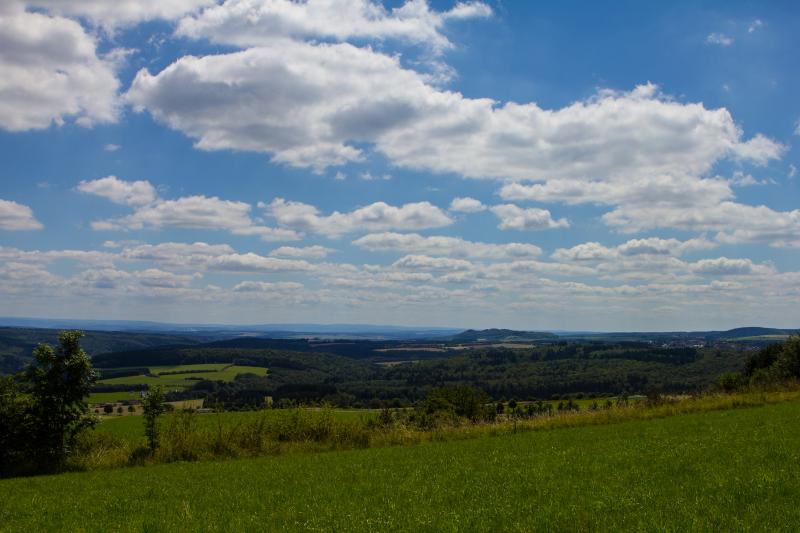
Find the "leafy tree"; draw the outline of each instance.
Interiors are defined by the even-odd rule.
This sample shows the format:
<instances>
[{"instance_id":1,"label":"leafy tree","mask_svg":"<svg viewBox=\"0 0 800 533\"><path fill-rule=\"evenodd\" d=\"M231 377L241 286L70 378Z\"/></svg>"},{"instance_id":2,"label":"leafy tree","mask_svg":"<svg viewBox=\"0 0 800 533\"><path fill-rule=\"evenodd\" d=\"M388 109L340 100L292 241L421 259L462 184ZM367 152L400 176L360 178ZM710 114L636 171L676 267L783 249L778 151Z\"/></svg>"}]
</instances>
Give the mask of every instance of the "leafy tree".
<instances>
[{"instance_id":1,"label":"leafy tree","mask_svg":"<svg viewBox=\"0 0 800 533\"><path fill-rule=\"evenodd\" d=\"M31 401L29 395L25 395L20 392L15 378L10 376L0 376L0 475L6 475L24 466L26 455L30 441L30 435L33 431L33 420L30 415L31 407Z\"/></svg>"},{"instance_id":2,"label":"leafy tree","mask_svg":"<svg viewBox=\"0 0 800 533\"><path fill-rule=\"evenodd\" d=\"M439 411L449 411L459 417L463 417L473 421L487 419L492 406L488 403L490 399L488 395L481 390L463 386L443 387L430 391L425 403L427 412L432 413Z\"/></svg>"},{"instance_id":3,"label":"leafy tree","mask_svg":"<svg viewBox=\"0 0 800 533\"><path fill-rule=\"evenodd\" d=\"M794 379L800 379L800 336L795 335L788 338L785 342L773 344L763 348L747 360L743 373L749 380L750 384L756 385L767 386L779 381ZM723 385L722 380L730 380L730 376L722 375L720 379L720 385Z\"/></svg>"},{"instance_id":4,"label":"leafy tree","mask_svg":"<svg viewBox=\"0 0 800 533\"><path fill-rule=\"evenodd\" d=\"M800 378L800 336L795 335L785 341L775 363L776 370L779 376L786 379L795 379Z\"/></svg>"},{"instance_id":5,"label":"leafy tree","mask_svg":"<svg viewBox=\"0 0 800 533\"><path fill-rule=\"evenodd\" d=\"M86 400L97 377L89 358L80 345L80 340L83 335L81 331L64 331L59 334L59 345L58 350L47 344L39 345L34 351L35 363L27 369L26 378L30 386L34 430L35 455L42 466L60 466L69 452L78 434L85 429L93 426L97 420L90 414Z\"/></svg>"},{"instance_id":6,"label":"leafy tree","mask_svg":"<svg viewBox=\"0 0 800 533\"><path fill-rule=\"evenodd\" d=\"M152 454L159 446L159 438L158 417L166 411L164 400L164 396L162 387L158 386L150 389L142 402L144 421L145 419L145 434L148 440L148 446Z\"/></svg>"},{"instance_id":7,"label":"leafy tree","mask_svg":"<svg viewBox=\"0 0 800 533\"><path fill-rule=\"evenodd\" d=\"M775 343L764 347L753 355L749 357L745 364L744 373L748 377L753 375L757 371L761 369L766 369L770 367L776 362L783 347L782 343Z\"/></svg>"}]
</instances>

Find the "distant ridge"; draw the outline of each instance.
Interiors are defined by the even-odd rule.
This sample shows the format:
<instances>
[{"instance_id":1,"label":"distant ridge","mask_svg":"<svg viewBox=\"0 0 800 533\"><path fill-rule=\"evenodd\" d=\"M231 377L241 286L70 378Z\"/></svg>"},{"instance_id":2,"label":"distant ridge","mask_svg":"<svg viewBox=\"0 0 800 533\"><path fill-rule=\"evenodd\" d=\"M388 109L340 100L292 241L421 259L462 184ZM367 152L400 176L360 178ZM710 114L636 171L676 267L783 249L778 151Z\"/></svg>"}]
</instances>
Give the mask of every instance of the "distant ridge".
<instances>
[{"instance_id":1,"label":"distant ridge","mask_svg":"<svg viewBox=\"0 0 800 533\"><path fill-rule=\"evenodd\" d=\"M672 340L685 339L728 340L758 338L783 337L800 334L800 329L757 327L741 327L728 330L692 331L635 332L577 332L561 331L557 332L558 337L565 339L628 339L632 340L641 339L655 339Z\"/></svg>"},{"instance_id":2,"label":"distant ridge","mask_svg":"<svg viewBox=\"0 0 800 533\"><path fill-rule=\"evenodd\" d=\"M711 334L708 336L715 336L719 338L737 338L750 337L784 335L792 335L800 333L800 329L783 329L760 327L741 327L725 331L717 332L703 332Z\"/></svg>"},{"instance_id":3,"label":"distant ridge","mask_svg":"<svg viewBox=\"0 0 800 533\"><path fill-rule=\"evenodd\" d=\"M288 338L315 337L329 337L398 339L433 338L451 335L461 332L464 328L455 328L420 326L403 326L360 324L214 324L176 323L164 323L149 321L121 320L104 320L10 317L0 317L0 327L12 327L58 329L80 329L88 331L155 332L161 333L215 335L225 337L250 336L255 335Z\"/></svg>"},{"instance_id":4,"label":"distant ridge","mask_svg":"<svg viewBox=\"0 0 800 533\"><path fill-rule=\"evenodd\" d=\"M452 336L448 339L454 342L479 342L484 341L499 342L528 341L550 339L557 339L556 334L546 332L519 331L515 330L491 328L493 329L477 330L470 329Z\"/></svg>"},{"instance_id":5,"label":"distant ridge","mask_svg":"<svg viewBox=\"0 0 800 533\"><path fill-rule=\"evenodd\" d=\"M591 338L598 339L642 338L673 339L697 338L718 340L758 337L786 336L800 333L800 328L774 328L753 326L739 327L728 330L688 331L665 331L611 332L557 329L542 331L530 331L499 328L469 329L445 327L377 325L371 324L297 324L278 323L270 324L240 324L166 323L152 321L9 317L0 317L0 327L55 329L78 329L93 331L170 334L175 335L201 336L208 340L212 338L221 339L249 336L259 336L273 338L317 338L411 340L432 340L464 342L489 341L493 342Z\"/></svg>"}]
</instances>

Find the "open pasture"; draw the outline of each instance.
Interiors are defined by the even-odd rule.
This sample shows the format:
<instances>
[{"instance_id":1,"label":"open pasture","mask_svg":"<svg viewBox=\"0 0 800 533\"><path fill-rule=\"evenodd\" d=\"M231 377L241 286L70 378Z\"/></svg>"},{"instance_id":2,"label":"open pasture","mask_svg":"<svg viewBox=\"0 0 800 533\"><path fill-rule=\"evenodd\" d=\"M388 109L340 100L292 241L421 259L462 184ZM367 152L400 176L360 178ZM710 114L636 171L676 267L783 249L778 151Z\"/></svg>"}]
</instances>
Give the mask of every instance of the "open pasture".
<instances>
[{"instance_id":1,"label":"open pasture","mask_svg":"<svg viewBox=\"0 0 800 533\"><path fill-rule=\"evenodd\" d=\"M89 395L87 402L91 405L122 402L128 400L139 400L141 397L138 391L123 391L119 392L94 392Z\"/></svg>"},{"instance_id":2,"label":"open pasture","mask_svg":"<svg viewBox=\"0 0 800 533\"><path fill-rule=\"evenodd\" d=\"M800 404L796 401L769 406L706 412L610 425L587 426L417 445L212 462L182 463L0 481L0 491L9 496L0 501L0 521L7 531L60 530L181 530L214 531L246 530L433 531L475 530L492 531L646 531L735 530L794 531L800 519Z\"/></svg>"}]
</instances>

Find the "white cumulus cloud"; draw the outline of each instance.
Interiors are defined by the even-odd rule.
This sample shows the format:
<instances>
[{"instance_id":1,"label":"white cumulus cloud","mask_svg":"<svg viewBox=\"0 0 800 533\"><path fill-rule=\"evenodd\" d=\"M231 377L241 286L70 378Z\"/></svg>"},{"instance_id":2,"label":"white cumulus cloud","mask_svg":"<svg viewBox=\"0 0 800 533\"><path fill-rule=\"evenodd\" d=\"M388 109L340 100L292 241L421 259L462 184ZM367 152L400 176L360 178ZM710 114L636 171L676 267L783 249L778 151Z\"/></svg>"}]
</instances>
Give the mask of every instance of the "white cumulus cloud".
<instances>
[{"instance_id":1,"label":"white cumulus cloud","mask_svg":"<svg viewBox=\"0 0 800 533\"><path fill-rule=\"evenodd\" d=\"M469 213L481 212L488 208L483 203L476 199L468 197L458 197L453 199L448 210L456 212Z\"/></svg>"},{"instance_id":2,"label":"white cumulus cloud","mask_svg":"<svg viewBox=\"0 0 800 533\"><path fill-rule=\"evenodd\" d=\"M126 181L118 179L116 176L110 175L105 177L93 180L85 180L80 182L77 187L77 191L102 197L119 204L135 206L140 205L145 205L154 202L157 196L156 190L149 182L144 180L134 181Z\"/></svg>"},{"instance_id":3,"label":"white cumulus cloud","mask_svg":"<svg viewBox=\"0 0 800 533\"><path fill-rule=\"evenodd\" d=\"M235 285L232 290L236 292L274 293L278 294L288 292L293 292L303 289L304 287L301 283L293 282L268 282L244 281Z\"/></svg>"},{"instance_id":4,"label":"white cumulus cloud","mask_svg":"<svg viewBox=\"0 0 800 533\"><path fill-rule=\"evenodd\" d=\"M501 204L490 207L490 211L500 220L499 229L528 230L539 230L561 228L565 228L569 227L569 220L562 218L557 220L553 219L549 210L537 208L524 208L511 204Z\"/></svg>"},{"instance_id":5,"label":"white cumulus cloud","mask_svg":"<svg viewBox=\"0 0 800 533\"><path fill-rule=\"evenodd\" d=\"M329 215L322 215L316 207L302 202L287 201L282 198L277 198L268 204L258 204L263 208L283 227L320 234L335 238L358 231L377 231L394 229L407 230L415 230L448 226L453 220L441 209L428 202L409 203L398 207L382 202L378 202L344 213L335 211Z\"/></svg>"},{"instance_id":6,"label":"white cumulus cloud","mask_svg":"<svg viewBox=\"0 0 800 533\"><path fill-rule=\"evenodd\" d=\"M406 255L393 263L392 266L398 269L418 271L459 271L468 270L473 267L471 262L461 259L441 257L433 257L422 255Z\"/></svg>"},{"instance_id":7,"label":"white cumulus cloud","mask_svg":"<svg viewBox=\"0 0 800 533\"><path fill-rule=\"evenodd\" d=\"M745 275L749 275L755 273L771 273L775 271L771 266L754 264L751 259L732 259L725 257L721 257L713 259L704 259L696 262L690 265L692 270L696 273L703 275L714 276Z\"/></svg>"},{"instance_id":8,"label":"white cumulus cloud","mask_svg":"<svg viewBox=\"0 0 800 533\"><path fill-rule=\"evenodd\" d=\"M221 4L181 20L176 31L178 35L197 39L205 38L214 42L244 47L262 46L270 43L278 37L307 38L327 38L345 41L352 39L396 39L416 44L424 44L437 51L451 48L452 44L440 30L448 21L491 16L492 10L482 2L460 2L450 10L441 12L430 9L427 0L411 0L391 9L386 9L381 3L370 0L306 0L301 2L286 0L228 0Z\"/></svg>"},{"instance_id":9,"label":"white cumulus cloud","mask_svg":"<svg viewBox=\"0 0 800 533\"><path fill-rule=\"evenodd\" d=\"M535 257L541 254L541 249L536 245L524 243L517 243L499 244L469 241L458 237L434 236L427 237L414 233L402 233L384 232L366 235L352 242L355 246L373 251L397 251L409 254L433 256L445 256L497 260L516 258Z\"/></svg>"},{"instance_id":10,"label":"white cumulus cloud","mask_svg":"<svg viewBox=\"0 0 800 533\"><path fill-rule=\"evenodd\" d=\"M291 271L301 271L310 270L313 268L311 264L303 260L292 260L270 257L266 257L250 252L242 254L228 254L214 257L209 259L207 263L209 268L213 270L232 272L268 272Z\"/></svg>"},{"instance_id":11,"label":"white cumulus cloud","mask_svg":"<svg viewBox=\"0 0 800 533\"><path fill-rule=\"evenodd\" d=\"M71 119L83 126L117 121L119 108L117 92L119 85L115 72L113 54L107 59L98 56L95 38L86 32L78 22L62 17L24 11L22 4L8 2L0 8L0 128L15 132L46 128L53 124L60 125Z\"/></svg>"},{"instance_id":12,"label":"white cumulus cloud","mask_svg":"<svg viewBox=\"0 0 800 533\"><path fill-rule=\"evenodd\" d=\"M27 5L34 7L47 9L51 13L74 17L84 18L94 25L110 30L120 26L126 26L157 19L174 20L201 8L215 5L217 0L57 0L26 0Z\"/></svg>"},{"instance_id":13,"label":"white cumulus cloud","mask_svg":"<svg viewBox=\"0 0 800 533\"><path fill-rule=\"evenodd\" d=\"M13 201L0 199L0 229L13 231L22 230L35 230L42 229L43 225L35 218L32 209L28 206Z\"/></svg>"},{"instance_id":14,"label":"white cumulus cloud","mask_svg":"<svg viewBox=\"0 0 800 533\"><path fill-rule=\"evenodd\" d=\"M325 257L336 250L318 245L314 245L310 246L300 247L283 246L270 251L269 256L274 257L291 257L317 259L321 259Z\"/></svg>"},{"instance_id":15,"label":"white cumulus cloud","mask_svg":"<svg viewBox=\"0 0 800 533\"><path fill-rule=\"evenodd\" d=\"M225 230L235 235L256 236L265 241L296 240L300 238L297 232L289 229L267 227L256 223L250 216L251 207L248 203L198 195L182 197L172 200L155 198L155 189L147 181L127 182L111 176L98 180L80 182L77 190L105 197L115 202L136 206L132 214L117 218L92 221L91 227L98 231L157 229L166 228Z\"/></svg>"}]
</instances>

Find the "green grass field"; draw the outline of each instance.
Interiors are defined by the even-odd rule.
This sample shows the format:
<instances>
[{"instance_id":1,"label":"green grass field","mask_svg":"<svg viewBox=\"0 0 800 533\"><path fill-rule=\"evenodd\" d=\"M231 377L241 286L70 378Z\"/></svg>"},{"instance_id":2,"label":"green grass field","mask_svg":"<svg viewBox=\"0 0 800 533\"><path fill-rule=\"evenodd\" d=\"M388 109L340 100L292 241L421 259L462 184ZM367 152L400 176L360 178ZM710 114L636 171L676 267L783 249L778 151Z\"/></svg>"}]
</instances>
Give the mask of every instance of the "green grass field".
<instances>
[{"instance_id":1,"label":"green grass field","mask_svg":"<svg viewBox=\"0 0 800 533\"><path fill-rule=\"evenodd\" d=\"M262 367L243 366L224 364L194 364L196 365L158 366L149 367L150 375L128 376L99 380L97 384L106 385L136 385L163 386L166 390L184 389L189 388L196 383L198 379L222 381L232 381L238 374L251 373L261 376L267 375L267 369ZM133 399L126 397L120 397L117 399Z\"/></svg>"},{"instance_id":2,"label":"green grass field","mask_svg":"<svg viewBox=\"0 0 800 533\"><path fill-rule=\"evenodd\" d=\"M163 530L222 531L334 530L339 531L712 531L796 531L800 516L800 404L796 401L768 406L705 412L664 418L414 445L224 461L170 464L0 481L0 529L7 531L64 530L99 531L159 531Z\"/></svg>"},{"instance_id":3,"label":"green grass field","mask_svg":"<svg viewBox=\"0 0 800 533\"><path fill-rule=\"evenodd\" d=\"M139 393L135 391L131 392L127 391L123 391L119 392L113 392L91 393L86 401L90 404L95 404L114 403L126 400L137 400L141 398Z\"/></svg>"}]
</instances>

